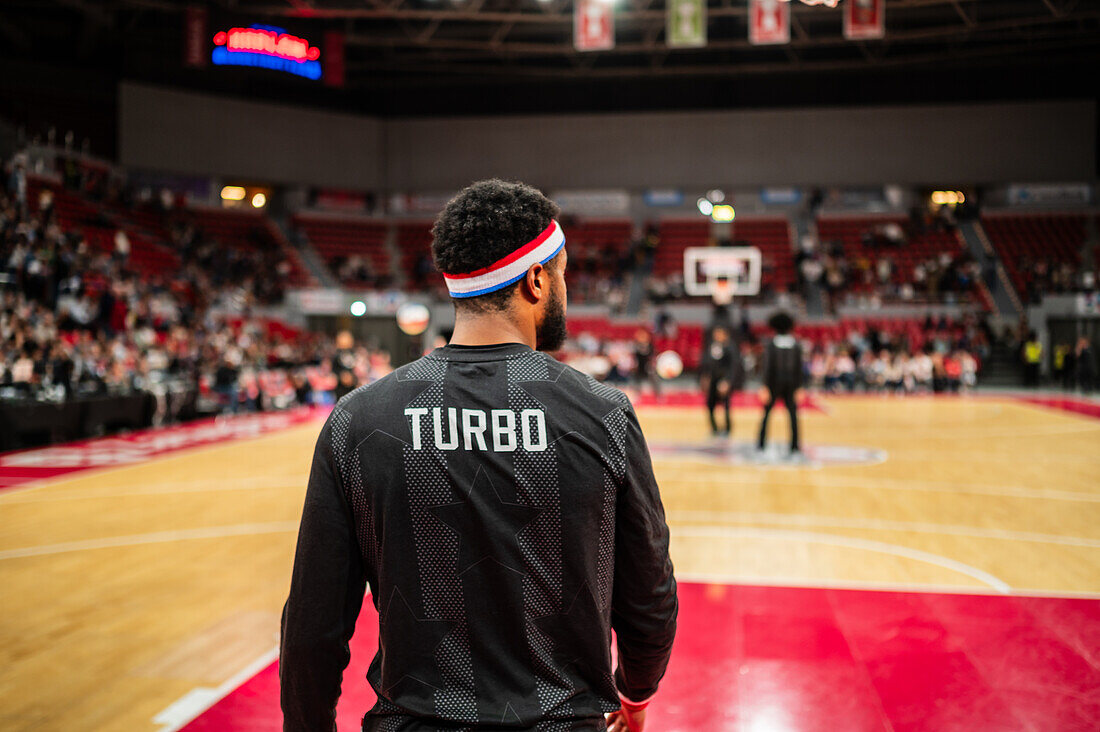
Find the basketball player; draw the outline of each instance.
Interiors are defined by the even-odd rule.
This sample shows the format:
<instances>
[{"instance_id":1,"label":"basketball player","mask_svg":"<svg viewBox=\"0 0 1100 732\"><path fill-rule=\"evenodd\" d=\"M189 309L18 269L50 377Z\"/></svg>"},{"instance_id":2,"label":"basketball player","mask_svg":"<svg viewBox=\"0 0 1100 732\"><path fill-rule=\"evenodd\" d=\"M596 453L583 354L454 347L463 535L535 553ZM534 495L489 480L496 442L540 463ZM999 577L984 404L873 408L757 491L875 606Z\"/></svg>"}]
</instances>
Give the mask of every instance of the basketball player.
<instances>
[{"instance_id":1,"label":"basketball player","mask_svg":"<svg viewBox=\"0 0 1100 732\"><path fill-rule=\"evenodd\" d=\"M665 518L644 438L630 403L621 392L592 380L543 353L558 348L566 335L564 238L553 203L528 185L490 180L471 185L450 201L434 226L433 256L455 302L456 322L451 343L350 394L336 405L317 442L298 540L290 593L283 615L280 672L284 730L331 732L351 635L367 588L380 617L379 649L366 676L379 700L363 719L363 730L405 731L499 729L540 731L643 730L647 705L666 669L675 630L677 603ZM613 628L618 638L618 667L612 668L609 644Z\"/></svg>"},{"instance_id":2,"label":"basketball player","mask_svg":"<svg viewBox=\"0 0 1100 732\"><path fill-rule=\"evenodd\" d=\"M797 406L802 397L802 388L804 380L802 349L796 338L791 333L795 324L790 315L784 312L778 312L769 319L769 326L777 333L766 343L763 356L762 371L763 382L759 396L764 407L757 447L763 452L766 442L768 417L777 400L781 400L785 403L790 419L791 440L790 445L791 456L797 456L800 452Z\"/></svg>"},{"instance_id":3,"label":"basketball player","mask_svg":"<svg viewBox=\"0 0 1100 732\"><path fill-rule=\"evenodd\" d=\"M710 344L705 350L700 368L702 386L706 394L706 404L713 437L728 437L732 430L730 403L734 390L740 388L744 370L738 345L730 336L729 330L723 325L716 325L710 332ZM719 427L715 412L720 404L724 411L724 426Z\"/></svg>"}]
</instances>

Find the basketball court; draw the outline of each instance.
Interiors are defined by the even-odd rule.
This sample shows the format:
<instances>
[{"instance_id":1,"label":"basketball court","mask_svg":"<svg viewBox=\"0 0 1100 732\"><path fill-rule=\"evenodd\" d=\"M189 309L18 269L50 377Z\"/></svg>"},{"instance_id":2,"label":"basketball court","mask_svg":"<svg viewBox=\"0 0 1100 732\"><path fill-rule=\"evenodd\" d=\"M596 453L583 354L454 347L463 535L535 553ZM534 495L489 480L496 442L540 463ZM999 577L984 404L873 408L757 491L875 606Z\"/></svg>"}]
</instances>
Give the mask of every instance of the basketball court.
<instances>
[{"instance_id":1,"label":"basketball court","mask_svg":"<svg viewBox=\"0 0 1100 732\"><path fill-rule=\"evenodd\" d=\"M1098 732L1100 714L1100 74L1100 11L1100 3L1074 0L537 0L0 0L0 732L280 732L280 636L316 441L335 403L437 348L462 365L407 371L415 400L366 393L331 432L330 475L313 487L306 531L285 638L289 727L328 723L320 670L348 613L317 609L329 586L355 587L362 568L387 589L383 703L369 725L431 730L435 720L546 732L601 725L598 708L654 732ZM357 732L377 700L366 675L380 645L378 612L368 596L358 617L336 712L337 732ZM671 604L663 534L634 422L604 385L628 388L660 486L678 587L678 627L670 663L651 706L642 703L667 652ZM594 381L577 381L520 354L519 343L549 352ZM620 677L606 622L613 610L624 641Z\"/></svg>"},{"instance_id":2,"label":"basketball court","mask_svg":"<svg viewBox=\"0 0 1100 732\"><path fill-rule=\"evenodd\" d=\"M1100 706L1100 404L1079 400L1004 397L818 397L803 416L807 463L740 459L760 414L752 399L738 399L732 443L715 443L695 398L640 399L639 414L652 450L672 533L672 552L681 584L680 630L671 666L649 716L653 730L1095 729ZM205 423L0 456L0 705L4 730L279 730L275 651L311 454L324 412L302 411ZM339 710L339 730L353 730L373 699L363 675L376 644L376 615L368 602L360 618ZM782 441L786 415L776 414L771 435Z\"/></svg>"}]
</instances>

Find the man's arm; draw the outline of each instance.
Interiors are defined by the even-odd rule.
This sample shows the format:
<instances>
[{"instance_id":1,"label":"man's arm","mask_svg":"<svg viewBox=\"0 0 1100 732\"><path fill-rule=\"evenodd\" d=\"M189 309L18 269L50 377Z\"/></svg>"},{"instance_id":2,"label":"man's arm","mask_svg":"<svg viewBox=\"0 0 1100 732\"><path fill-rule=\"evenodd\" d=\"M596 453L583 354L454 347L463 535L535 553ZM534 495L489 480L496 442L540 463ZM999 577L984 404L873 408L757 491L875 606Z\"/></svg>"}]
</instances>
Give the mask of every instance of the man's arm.
<instances>
[{"instance_id":1,"label":"man's arm","mask_svg":"<svg viewBox=\"0 0 1100 732\"><path fill-rule=\"evenodd\" d=\"M618 666L615 677L620 696L628 702L645 703L654 694L667 666L675 634L677 610L676 584L668 552L669 533L647 446L633 410L625 410L626 421L625 454L626 465L617 500L614 579L612 603L612 623L618 639Z\"/></svg>"},{"instance_id":2,"label":"man's arm","mask_svg":"<svg viewBox=\"0 0 1100 732\"><path fill-rule=\"evenodd\" d=\"M743 380L743 362L739 343L736 339L732 339L729 344L730 352L730 358L727 373L727 377L731 391L738 388L741 388Z\"/></svg>"},{"instance_id":3,"label":"man's arm","mask_svg":"<svg viewBox=\"0 0 1100 732\"><path fill-rule=\"evenodd\" d=\"M797 373L795 379L796 389L806 389L808 378L805 360L801 343L795 343L795 362L797 366Z\"/></svg>"},{"instance_id":4,"label":"man's arm","mask_svg":"<svg viewBox=\"0 0 1100 732\"><path fill-rule=\"evenodd\" d=\"M762 385L771 390L775 387L776 354L774 353L775 347L773 342L770 338L765 344L762 355L761 375Z\"/></svg>"},{"instance_id":5,"label":"man's arm","mask_svg":"<svg viewBox=\"0 0 1100 732\"><path fill-rule=\"evenodd\" d=\"M332 732L335 728L335 710L341 687L342 674L350 659L349 643L363 601L366 581L360 552L355 538L353 518L345 500L334 453L345 448L342 444L334 446L330 417L319 437L315 450L300 528L289 596L283 611L280 657L281 704L284 716L284 732Z\"/></svg>"}]
</instances>

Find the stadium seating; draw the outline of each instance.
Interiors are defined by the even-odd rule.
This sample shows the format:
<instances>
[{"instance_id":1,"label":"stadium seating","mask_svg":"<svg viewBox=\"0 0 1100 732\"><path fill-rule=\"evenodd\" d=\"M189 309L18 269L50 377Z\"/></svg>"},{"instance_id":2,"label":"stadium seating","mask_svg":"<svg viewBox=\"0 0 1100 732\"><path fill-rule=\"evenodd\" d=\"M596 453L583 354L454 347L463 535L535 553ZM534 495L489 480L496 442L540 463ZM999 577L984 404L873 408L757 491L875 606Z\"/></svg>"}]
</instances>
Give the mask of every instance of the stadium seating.
<instances>
[{"instance_id":1,"label":"stadium seating","mask_svg":"<svg viewBox=\"0 0 1100 732\"><path fill-rule=\"evenodd\" d=\"M987 214L982 217L982 225L994 249L1000 257L1014 286L1021 295L1027 292L1029 278L1033 275L1029 267L1038 262L1043 262L1049 267L1062 264L1079 265L1080 261L1079 251L1085 239L1085 216L1081 214L1011 214L997 215Z\"/></svg>"},{"instance_id":2,"label":"stadium seating","mask_svg":"<svg viewBox=\"0 0 1100 732\"><path fill-rule=\"evenodd\" d=\"M407 287L414 290L420 290L431 287L433 283L429 282L428 273L435 270L427 266L431 260L430 250L432 221L407 221L396 224L396 245L400 254L400 266L405 278Z\"/></svg>"},{"instance_id":3,"label":"stadium seating","mask_svg":"<svg viewBox=\"0 0 1100 732\"><path fill-rule=\"evenodd\" d=\"M762 269L761 286L777 292L788 291L795 283L797 279L790 235L790 224L786 218L776 219L748 219L735 221L733 231L733 242L735 246L754 246L762 252Z\"/></svg>"},{"instance_id":4,"label":"stadium seating","mask_svg":"<svg viewBox=\"0 0 1100 732\"><path fill-rule=\"evenodd\" d=\"M390 257L385 245L386 223L369 219L320 213L300 213L293 218L292 225L304 233L311 244L334 274L338 273L341 263L353 256L365 257L369 262L373 282L388 281L391 277ZM351 276L344 279L344 284L352 286L364 286L365 282Z\"/></svg>"},{"instance_id":5,"label":"stadium seating","mask_svg":"<svg viewBox=\"0 0 1100 732\"><path fill-rule=\"evenodd\" d=\"M664 276L683 271L683 253L686 248L694 246L708 246L711 242L710 221L699 218L684 220L673 219L661 221L659 228L660 245L657 250L654 263L654 275Z\"/></svg>"},{"instance_id":6,"label":"stadium seating","mask_svg":"<svg viewBox=\"0 0 1100 732\"><path fill-rule=\"evenodd\" d=\"M245 209L230 209L202 206L197 206L188 210L194 215L195 223L203 233L221 245L246 251L277 252L290 264L286 281L289 286L304 286L312 281L299 255L269 218L260 211Z\"/></svg>"},{"instance_id":7,"label":"stadium seating","mask_svg":"<svg viewBox=\"0 0 1100 732\"><path fill-rule=\"evenodd\" d=\"M837 241L842 244L845 257L853 264L853 269L858 270L865 266L873 269L875 263L880 257L889 256L894 263L892 283L896 284L913 283L914 269L918 263L934 258L945 252L954 257L962 252L964 244L954 231L930 230L920 233L911 233L906 242L900 246L876 246L869 244L866 235L877 227L893 223L905 230L908 220L901 216L821 218L817 220L818 236L823 245ZM867 289L865 284L857 278L848 288L857 292Z\"/></svg>"},{"instance_id":8,"label":"stadium seating","mask_svg":"<svg viewBox=\"0 0 1100 732\"><path fill-rule=\"evenodd\" d=\"M91 249L109 254L115 250L115 236L119 229L125 231L130 244L129 265L144 276L156 276L171 272L180 265L180 258L164 242L169 241L156 213L120 207L101 207L65 189L46 178L30 176L28 180L28 201L32 211L38 211L39 195L44 190L51 191L59 225L67 231L82 234ZM149 216L159 220L154 224L149 222ZM138 220L147 222L141 226L135 225Z\"/></svg>"}]
</instances>

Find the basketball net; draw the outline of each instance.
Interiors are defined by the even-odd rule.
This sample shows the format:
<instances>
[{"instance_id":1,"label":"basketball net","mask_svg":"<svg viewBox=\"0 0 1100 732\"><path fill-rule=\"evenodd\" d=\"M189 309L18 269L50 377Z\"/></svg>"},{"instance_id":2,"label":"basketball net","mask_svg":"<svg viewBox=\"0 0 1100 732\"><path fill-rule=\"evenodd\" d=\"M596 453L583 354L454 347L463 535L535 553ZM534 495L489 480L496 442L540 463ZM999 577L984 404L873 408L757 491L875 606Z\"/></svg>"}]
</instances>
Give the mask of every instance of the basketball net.
<instances>
[{"instance_id":1,"label":"basketball net","mask_svg":"<svg viewBox=\"0 0 1100 732\"><path fill-rule=\"evenodd\" d=\"M720 278L712 281L712 299L715 305L723 306L728 305L732 302L733 296L731 282L726 278Z\"/></svg>"}]
</instances>

